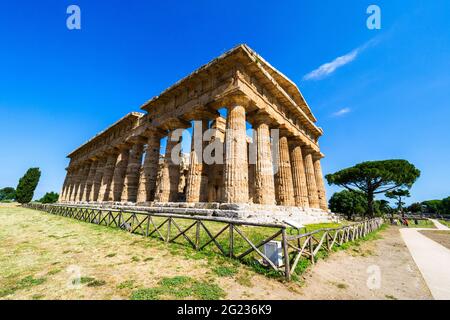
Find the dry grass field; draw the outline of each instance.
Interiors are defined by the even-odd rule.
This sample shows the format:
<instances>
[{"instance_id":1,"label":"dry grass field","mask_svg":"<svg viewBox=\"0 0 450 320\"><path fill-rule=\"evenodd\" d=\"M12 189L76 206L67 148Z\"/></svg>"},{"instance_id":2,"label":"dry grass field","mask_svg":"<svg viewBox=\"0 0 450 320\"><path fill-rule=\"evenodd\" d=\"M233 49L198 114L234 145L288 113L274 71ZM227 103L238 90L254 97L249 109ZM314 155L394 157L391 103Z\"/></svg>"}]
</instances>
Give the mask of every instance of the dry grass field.
<instances>
[{"instance_id":1,"label":"dry grass field","mask_svg":"<svg viewBox=\"0 0 450 320\"><path fill-rule=\"evenodd\" d=\"M386 264L383 253L394 247L402 252L409 264L407 252L395 242L383 240L383 231L371 241L362 242L347 250L332 254L330 258L320 261L316 266L294 281L287 283L281 278L272 278L257 272L252 268L209 251L198 252L186 246L172 243L168 244L158 239L139 236L116 229L104 227L17 206L13 204L0 204L0 299L288 299L314 299L319 298L344 299L384 299L387 291L400 298L408 297L417 291L417 286L411 289L392 283L378 293L367 290L346 290L366 286L367 273L363 266L375 263ZM415 272L400 281L410 283L407 277L417 278ZM389 238L394 237L398 242L398 234L391 232ZM390 265L386 272L395 272ZM310 228L328 227L323 225Z\"/></svg>"}]
</instances>

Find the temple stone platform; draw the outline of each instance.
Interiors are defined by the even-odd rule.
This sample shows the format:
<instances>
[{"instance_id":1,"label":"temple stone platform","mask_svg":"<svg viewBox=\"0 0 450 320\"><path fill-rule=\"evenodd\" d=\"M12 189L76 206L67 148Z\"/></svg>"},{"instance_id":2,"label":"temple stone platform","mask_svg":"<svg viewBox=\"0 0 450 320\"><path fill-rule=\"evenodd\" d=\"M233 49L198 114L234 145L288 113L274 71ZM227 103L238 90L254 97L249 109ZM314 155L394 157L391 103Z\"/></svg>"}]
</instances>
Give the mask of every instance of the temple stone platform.
<instances>
[{"instance_id":1,"label":"temple stone platform","mask_svg":"<svg viewBox=\"0 0 450 320\"><path fill-rule=\"evenodd\" d=\"M104 202L98 203L88 202L76 202L72 203L60 203L60 205L64 205L86 207L107 208L135 211L140 211L152 213L159 213L198 216L211 216L227 218L249 222L287 224L292 223L304 225L318 223L325 223L334 221L337 217L332 213L321 209L311 208L305 208L290 206L247 204L206 203L170 202L163 202L142 203Z\"/></svg>"}]
</instances>

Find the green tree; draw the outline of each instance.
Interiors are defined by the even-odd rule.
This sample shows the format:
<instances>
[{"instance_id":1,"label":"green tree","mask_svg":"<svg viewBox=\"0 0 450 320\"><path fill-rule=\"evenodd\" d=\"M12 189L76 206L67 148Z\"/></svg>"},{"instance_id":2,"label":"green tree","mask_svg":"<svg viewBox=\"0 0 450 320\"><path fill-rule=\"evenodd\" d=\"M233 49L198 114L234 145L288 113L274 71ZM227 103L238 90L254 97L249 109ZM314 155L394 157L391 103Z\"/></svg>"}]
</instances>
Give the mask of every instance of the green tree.
<instances>
[{"instance_id":1,"label":"green tree","mask_svg":"<svg viewBox=\"0 0 450 320\"><path fill-rule=\"evenodd\" d=\"M374 212L379 215L383 215L391 213L393 209L391 207L388 200L375 200L374 203Z\"/></svg>"},{"instance_id":2,"label":"green tree","mask_svg":"<svg viewBox=\"0 0 450 320\"><path fill-rule=\"evenodd\" d=\"M345 215L349 219L356 215L363 215L366 210L367 201L363 192L354 191L342 190L344 191L337 192L333 194L329 201L329 207L332 212L340 213Z\"/></svg>"},{"instance_id":3,"label":"green tree","mask_svg":"<svg viewBox=\"0 0 450 320\"><path fill-rule=\"evenodd\" d=\"M0 189L0 201L7 200L14 200L16 192L14 188L10 187L7 187Z\"/></svg>"},{"instance_id":4,"label":"green tree","mask_svg":"<svg viewBox=\"0 0 450 320\"><path fill-rule=\"evenodd\" d=\"M438 214L442 212L442 200L430 200L422 202L422 205L425 207L424 212L427 213L438 213Z\"/></svg>"},{"instance_id":5,"label":"green tree","mask_svg":"<svg viewBox=\"0 0 450 320\"><path fill-rule=\"evenodd\" d=\"M405 203L401 200L406 197L410 197L410 193L409 190L405 189L394 189L396 190L389 191L385 193L385 195L386 197L391 199L395 199L395 200L397 204L397 210L402 213L403 213L403 206Z\"/></svg>"},{"instance_id":6,"label":"green tree","mask_svg":"<svg viewBox=\"0 0 450 320\"><path fill-rule=\"evenodd\" d=\"M382 161L370 161L361 163L326 176L328 183L340 186L350 191L363 191L367 198L367 211L370 217L374 215L374 198L376 194L387 193L385 192L403 187L410 188L420 175L420 171L412 164L405 160L386 160Z\"/></svg>"},{"instance_id":7,"label":"green tree","mask_svg":"<svg viewBox=\"0 0 450 320\"><path fill-rule=\"evenodd\" d=\"M41 173L39 168L30 168L20 180L16 189L16 200L20 203L27 203L31 201L33 197L34 193L39 181Z\"/></svg>"},{"instance_id":8,"label":"green tree","mask_svg":"<svg viewBox=\"0 0 450 320\"><path fill-rule=\"evenodd\" d=\"M415 202L417 203L413 203L408 207L408 211L409 211L413 213L422 213L423 208L421 203Z\"/></svg>"},{"instance_id":9,"label":"green tree","mask_svg":"<svg viewBox=\"0 0 450 320\"><path fill-rule=\"evenodd\" d=\"M446 215L450 215L450 197L445 197L441 202L441 204L442 214Z\"/></svg>"},{"instance_id":10,"label":"green tree","mask_svg":"<svg viewBox=\"0 0 450 320\"><path fill-rule=\"evenodd\" d=\"M55 203L57 202L59 198L59 194L54 192L48 192L38 201L44 204L49 203Z\"/></svg>"}]
</instances>

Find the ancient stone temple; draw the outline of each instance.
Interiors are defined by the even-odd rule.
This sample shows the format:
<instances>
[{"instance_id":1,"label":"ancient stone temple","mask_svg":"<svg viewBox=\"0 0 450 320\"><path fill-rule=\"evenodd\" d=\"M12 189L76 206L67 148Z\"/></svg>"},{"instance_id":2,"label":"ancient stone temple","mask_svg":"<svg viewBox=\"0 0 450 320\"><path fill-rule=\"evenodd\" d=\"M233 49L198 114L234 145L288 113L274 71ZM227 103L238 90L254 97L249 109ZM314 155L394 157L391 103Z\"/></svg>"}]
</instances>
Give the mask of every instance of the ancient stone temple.
<instances>
[{"instance_id":1,"label":"ancient stone temple","mask_svg":"<svg viewBox=\"0 0 450 320\"><path fill-rule=\"evenodd\" d=\"M223 211L244 212L249 216L277 214L323 216L328 212L323 176L320 161L323 157L317 141L323 132L316 124L316 119L296 85L246 45L240 45L200 68L147 102L141 108L143 113L131 112L68 155L70 161L60 197L60 203L65 203L103 206L112 205L167 208L188 208L210 210L215 214ZM179 129L188 129L192 137L190 154L181 154ZM212 161L204 159L207 152L219 161ZM248 135L248 128L253 129L253 135ZM178 155L181 161L174 160Z\"/></svg>"}]
</instances>

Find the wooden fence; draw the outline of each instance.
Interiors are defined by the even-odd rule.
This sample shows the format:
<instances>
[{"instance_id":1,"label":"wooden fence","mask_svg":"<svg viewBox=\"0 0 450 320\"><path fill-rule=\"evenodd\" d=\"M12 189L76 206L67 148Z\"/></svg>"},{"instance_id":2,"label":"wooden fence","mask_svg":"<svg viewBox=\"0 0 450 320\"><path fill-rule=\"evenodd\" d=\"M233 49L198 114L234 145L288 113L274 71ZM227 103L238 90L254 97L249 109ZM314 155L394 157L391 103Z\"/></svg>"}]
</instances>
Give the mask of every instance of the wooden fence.
<instances>
[{"instance_id":1,"label":"wooden fence","mask_svg":"<svg viewBox=\"0 0 450 320\"><path fill-rule=\"evenodd\" d=\"M295 235L287 235L293 232L288 226L277 224L245 222L239 220L215 217L196 216L115 209L96 207L88 207L52 204L29 203L22 205L25 207L108 227L118 228L147 237L156 237L163 241L189 245L196 250L203 250L207 247L225 256L247 262L250 259L257 262L282 274L289 281L301 259L308 259L314 264L319 252L323 250L328 252L336 247L363 237L381 227L383 221L380 217L336 228L316 230L312 232ZM267 243L274 240L281 242L282 252L281 259L282 263L277 264L276 259L269 259L262 248ZM262 230L257 237L249 236L247 227Z\"/></svg>"}]
</instances>

